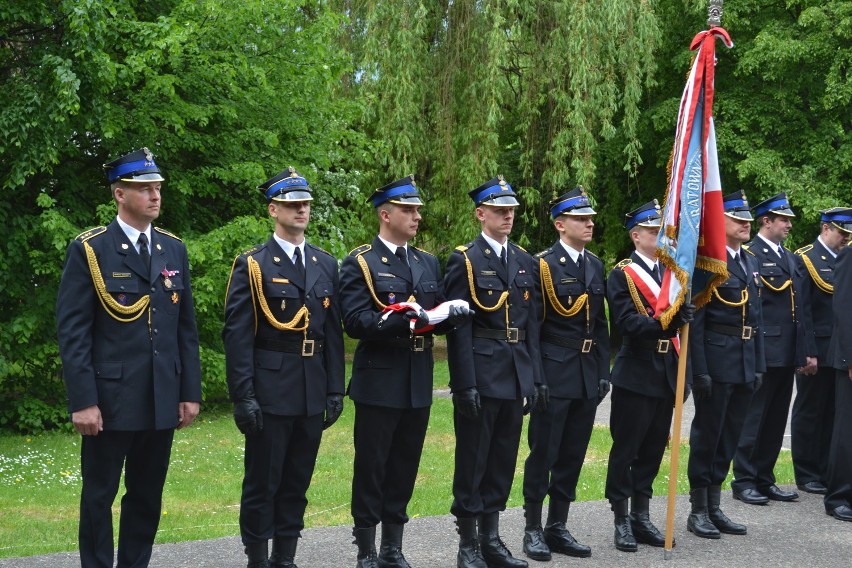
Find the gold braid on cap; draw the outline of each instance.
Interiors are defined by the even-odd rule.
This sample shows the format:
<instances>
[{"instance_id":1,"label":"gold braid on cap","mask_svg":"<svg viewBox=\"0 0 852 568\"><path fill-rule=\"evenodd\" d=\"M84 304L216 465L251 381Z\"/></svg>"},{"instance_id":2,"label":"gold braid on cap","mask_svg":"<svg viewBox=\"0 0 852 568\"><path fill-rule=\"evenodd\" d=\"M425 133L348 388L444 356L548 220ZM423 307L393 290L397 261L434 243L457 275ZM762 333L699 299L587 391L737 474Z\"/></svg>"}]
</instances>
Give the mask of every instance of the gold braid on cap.
<instances>
[{"instance_id":1,"label":"gold braid on cap","mask_svg":"<svg viewBox=\"0 0 852 568\"><path fill-rule=\"evenodd\" d=\"M492 307L488 307L482 304L479 300L476 293L473 275L473 268L471 263L463 247L457 247L464 257L467 271L469 288L473 302L479 308L487 312L492 312L496 311L508 302L507 301L509 294L508 290L503 290L495 305ZM507 320L508 318L508 306L507 308Z\"/></svg>"},{"instance_id":2,"label":"gold braid on cap","mask_svg":"<svg viewBox=\"0 0 852 568\"><path fill-rule=\"evenodd\" d=\"M269 324L276 329L283 331L303 331L306 335L309 324L309 312L305 304L300 308L290 322L284 323L278 321L271 312L263 292L263 286L262 273L259 265L253 257L247 257L250 286L253 296L256 296L261 309ZM304 323L301 327L296 325L298 321L304 317Z\"/></svg>"},{"instance_id":3,"label":"gold braid on cap","mask_svg":"<svg viewBox=\"0 0 852 568\"><path fill-rule=\"evenodd\" d=\"M117 321L124 323L132 322L136 320L149 308L150 302L150 295L145 295L132 305L126 306L119 303L107 292L105 282L102 276L94 250L87 242L83 242L84 247L93 283L97 292L98 299L105 310L111 317Z\"/></svg>"},{"instance_id":4,"label":"gold braid on cap","mask_svg":"<svg viewBox=\"0 0 852 568\"><path fill-rule=\"evenodd\" d=\"M586 322L588 331L589 323L590 309L588 303L588 291L579 296L571 308L565 308L558 298L555 291L549 265L543 257L539 258L540 270L540 280L542 288L546 293L547 298L556 313L564 317L574 317L585 305L586 311ZM544 302L544 316L542 320L546 319L547 302Z\"/></svg>"},{"instance_id":5,"label":"gold braid on cap","mask_svg":"<svg viewBox=\"0 0 852 568\"><path fill-rule=\"evenodd\" d=\"M802 253L801 257L811 277L818 289L829 294L834 294L834 286L828 283L820 276L812 262L808 256Z\"/></svg>"},{"instance_id":6,"label":"gold braid on cap","mask_svg":"<svg viewBox=\"0 0 852 568\"><path fill-rule=\"evenodd\" d=\"M366 285L375 304L380 311L385 309L388 306L380 301L375 292L374 284L372 278L366 259L362 255L372 249L371 245L367 245L364 249L357 254L357 261L362 271Z\"/></svg>"}]
</instances>

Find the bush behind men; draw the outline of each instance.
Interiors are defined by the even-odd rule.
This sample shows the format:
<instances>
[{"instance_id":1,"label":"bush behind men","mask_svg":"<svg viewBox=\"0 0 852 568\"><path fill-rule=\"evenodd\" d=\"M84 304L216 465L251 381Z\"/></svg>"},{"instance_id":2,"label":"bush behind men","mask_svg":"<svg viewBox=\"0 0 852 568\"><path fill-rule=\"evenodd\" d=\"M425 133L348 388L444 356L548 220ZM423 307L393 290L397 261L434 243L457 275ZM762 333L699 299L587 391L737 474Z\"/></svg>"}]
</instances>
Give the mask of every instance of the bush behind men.
<instances>
[{"instance_id":1,"label":"bush behind men","mask_svg":"<svg viewBox=\"0 0 852 568\"><path fill-rule=\"evenodd\" d=\"M308 182L291 167L258 187L266 198L268 214L276 221L271 238L235 258L226 294L224 326L222 336L225 348L227 377L236 425L245 436L245 465L240 512L240 531L250 568L295 568L294 558L307 504L306 493L310 484L323 430L333 424L341 414L344 385L344 355L340 311L337 261L329 254L304 240L310 217L312 196ZM268 540L272 540L272 555L268 558Z\"/></svg>"},{"instance_id":2,"label":"bush behind men","mask_svg":"<svg viewBox=\"0 0 852 568\"><path fill-rule=\"evenodd\" d=\"M200 410L201 376L198 339L186 247L177 237L151 225L160 216L162 175L150 151L145 147L104 165L117 208L117 217L111 224L84 232L69 245L57 299L56 316L60 352L72 423L82 436L81 455L82 486L79 531L80 560L82 568L114 566L112 508L123 469L126 492L122 498L118 540L117 566L123 568L148 566L161 514L162 495L170 458L174 429L190 425Z\"/></svg>"}]
</instances>

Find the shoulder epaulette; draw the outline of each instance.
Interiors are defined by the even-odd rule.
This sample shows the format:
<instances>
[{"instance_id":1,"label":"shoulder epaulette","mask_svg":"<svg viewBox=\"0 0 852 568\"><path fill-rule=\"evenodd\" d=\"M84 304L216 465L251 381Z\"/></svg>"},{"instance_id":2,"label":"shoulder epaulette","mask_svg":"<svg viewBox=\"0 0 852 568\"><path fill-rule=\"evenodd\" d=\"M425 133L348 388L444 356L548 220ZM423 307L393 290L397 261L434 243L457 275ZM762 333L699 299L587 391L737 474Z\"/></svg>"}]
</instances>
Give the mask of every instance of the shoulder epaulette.
<instances>
[{"instance_id":1,"label":"shoulder epaulette","mask_svg":"<svg viewBox=\"0 0 852 568\"><path fill-rule=\"evenodd\" d=\"M315 250L324 254L330 257L335 258L330 253L319 247L310 243L306 244L311 247L312 250Z\"/></svg>"},{"instance_id":2,"label":"shoulder epaulette","mask_svg":"<svg viewBox=\"0 0 852 568\"><path fill-rule=\"evenodd\" d=\"M259 244L254 246L253 247L242 252L241 252L239 256L249 256L256 252L257 252L263 249L266 245L264 242L263 244Z\"/></svg>"},{"instance_id":3,"label":"shoulder epaulette","mask_svg":"<svg viewBox=\"0 0 852 568\"><path fill-rule=\"evenodd\" d=\"M455 247L455 250L462 252L465 252L474 246L474 242L469 242L469 243Z\"/></svg>"},{"instance_id":4,"label":"shoulder epaulette","mask_svg":"<svg viewBox=\"0 0 852 568\"><path fill-rule=\"evenodd\" d=\"M88 240L93 237L97 236L106 232L107 228L103 226L93 228L89 229L78 235L75 239L79 241L84 242Z\"/></svg>"},{"instance_id":5,"label":"shoulder epaulette","mask_svg":"<svg viewBox=\"0 0 852 568\"><path fill-rule=\"evenodd\" d=\"M633 262L631 258L627 258L623 260L616 264L614 268L622 269Z\"/></svg>"},{"instance_id":6,"label":"shoulder epaulette","mask_svg":"<svg viewBox=\"0 0 852 568\"><path fill-rule=\"evenodd\" d=\"M584 249L584 253L590 255L590 256L599 260L600 260L600 258L592 252L586 249Z\"/></svg>"},{"instance_id":7,"label":"shoulder epaulette","mask_svg":"<svg viewBox=\"0 0 852 568\"><path fill-rule=\"evenodd\" d=\"M550 254L554 252L552 247L545 250L539 252L534 255L535 258L541 258Z\"/></svg>"},{"instance_id":8,"label":"shoulder epaulette","mask_svg":"<svg viewBox=\"0 0 852 568\"><path fill-rule=\"evenodd\" d=\"M427 255L434 256L430 252L418 247L411 245L409 245L411 248Z\"/></svg>"},{"instance_id":9,"label":"shoulder epaulette","mask_svg":"<svg viewBox=\"0 0 852 568\"><path fill-rule=\"evenodd\" d=\"M181 239L172 233L163 229L159 227L153 227L156 231L160 233L182 242Z\"/></svg>"},{"instance_id":10,"label":"shoulder epaulette","mask_svg":"<svg viewBox=\"0 0 852 568\"><path fill-rule=\"evenodd\" d=\"M804 246L796 250L794 254L801 256L813 249L813 244L809 244L809 245Z\"/></svg>"},{"instance_id":11,"label":"shoulder epaulette","mask_svg":"<svg viewBox=\"0 0 852 568\"><path fill-rule=\"evenodd\" d=\"M370 244L365 244L355 248L349 252L349 256L359 256L367 252L372 248Z\"/></svg>"},{"instance_id":12,"label":"shoulder epaulette","mask_svg":"<svg viewBox=\"0 0 852 568\"><path fill-rule=\"evenodd\" d=\"M526 249L525 249L519 245L513 242L510 242L510 244L515 246L517 248L526 253L527 253Z\"/></svg>"},{"instance_id":13,"label":"shoulder epaulette","mask_svg":"<svg viewBox=\"0 0 852 568\"><path fill-rule=\"evenodd\" d=\"M745 243L741 245L741 249L742 248L747 251L749 250L750 246L748 243Z\"/></svg>"},{"instance_id":14,"label":"shoulder epaulette","mask_svg":"<svg viewBox=\"0 0 852 568\"><path fill-rule=\"evenodd\" d=\"M753 252L749 250L749 248L744 245L742 247L746 252L752 256L756 256Z\"/></svg>"}]
</instances>

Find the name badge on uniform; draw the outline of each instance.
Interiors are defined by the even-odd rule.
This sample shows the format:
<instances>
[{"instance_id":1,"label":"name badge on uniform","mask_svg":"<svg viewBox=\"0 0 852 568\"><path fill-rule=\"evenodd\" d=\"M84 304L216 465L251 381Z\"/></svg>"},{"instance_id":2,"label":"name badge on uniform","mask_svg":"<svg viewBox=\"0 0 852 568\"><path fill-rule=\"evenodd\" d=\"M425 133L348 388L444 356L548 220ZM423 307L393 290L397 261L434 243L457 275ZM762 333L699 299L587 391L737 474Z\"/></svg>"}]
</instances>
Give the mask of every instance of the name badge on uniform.
<instances>
[{"instance_id":1,"label":"name badge on uniform","mask_svg":"<svg viewBox=\"0 0 852 568\"><path fill-rule=\"evenodd\" d=\"M560 282L561 284L572 283L576 283L579 279L571 277L565 277L567 278L562 278Z\"/></svg>"},{"instance_id":2,"label":"name badge on uniform","mask_svg":"<svg viewBox=\"0 0 852 568\"><path fill-rule=\"evenodd\" d=\"M130 278L132 273L115 272L113 272L112 275L113 278Z\"/></svg>"},{"instance_id":3,"label":"name badge on uniform","mask_svg":"<svg viewBox=\"0 0 852 568\"><path fill-rule=\"evenodd\" d=\"M496 276L496 271L484 270L482 270L481 273L482 276Z\"/></svg>"},{"instance_id":4,"label":"name badge on uniform","mask_svg":"<svg viewBox=\"0 0 852 568\"><path fill-rule=\"evenodd\" d=\"M378 271L377 276L381 277L390 278L396 278L396 275L395 275L391 273L379 272Z\"/></svg>"},{"instance_id":5,"label":"name badge on uniform","mask_svg":"<svg viewBox=\"0 0 852 568\"><path fill-rule=\"evenodd\" d=\"M768 267L773 267L778 265L775 263L765 262L761 264L763 265L761 266Z\"/></svg>"},{"instance_id":6,"label":"name badge on uniform","mask_svg":"<svg viewBox=\"0 0 852 568\"><path fill-rule=\"evenodd\" d=\"M283 278L272 278L272 282L274 283L281 284L289 284L289 279Z\"/></svg>"}]
</instances>

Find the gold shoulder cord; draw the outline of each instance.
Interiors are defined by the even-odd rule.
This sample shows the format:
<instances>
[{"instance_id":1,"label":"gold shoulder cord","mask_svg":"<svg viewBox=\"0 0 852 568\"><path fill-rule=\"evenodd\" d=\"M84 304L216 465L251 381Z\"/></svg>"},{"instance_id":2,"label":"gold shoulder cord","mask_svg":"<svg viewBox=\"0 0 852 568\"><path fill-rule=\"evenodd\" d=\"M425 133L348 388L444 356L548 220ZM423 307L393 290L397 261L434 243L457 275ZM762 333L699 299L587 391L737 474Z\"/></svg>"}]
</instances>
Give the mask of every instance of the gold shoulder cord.
<instances>
[{"instance_id":1,"label":"gold shoulder cord","mask_svg":"<svg viewBox=\"0 0 852 568\"><path fill-rule=\"evenodd\" d=\"M97 292L98 298L107 313L114 319L119 322L128 323L136 320L149 308L150 302L150 295L145 295L132 305L128 306L120 304L107 292L104 280L101 273L94 250L87 242L83 242L85 252L93 283Z\"/></svg>"},{"instance_id":2,"label":"gold shoulder cord","mask_svg":"<svg viewBox=\"0 0 852 568\"><path fill-rule=\"evenodd\" d=\"M467 271L469 288L473 302L479 308L487 312L492 312L496 311L508 302L507 301L509 294L508 290L503 290L494 307L487 307L480 302L476 293L474 282L472 265L465 251L460 251L464 257ZM508 317L508 306L507 308L507 319Z\"/></svg>"},{"instance_id":3,"label":"gold shoulder cord","mask_svg":"<svg viewBox=\"0 0 852 568\"><path fill-rule=\"evenodd\" d=\"M761 276L761 280L768 289L774 292L781 292L789 288L790 293L791 305L791 312L793 321L795 322L795 292L792 286L792 278L788 279L783 285L779 287L775 287L770 284Z\"/></svg>"},{"instance_id":4,"label":"gold shoulder cord","mask_svg":"<svg viewBox=\"0 0 852 568\"><path fill-rule=\"evenodd\" d=\"M625 276L630 294L635 307L640 315L648 316L648 313L644 306L637 288L631 276L626 271L622 270Z\"/></svg>"},{"instance_id":5,"label":"gold shoulder cord","mask_svg":"<svg viewBox=\"0 0 852 568\"><path fill-rule=\"evenodd\" d=\"M250 255L247 259L250 284L252 291L252 295L256 297L262 311L270 325L276 329L283 331L303 331L306 337L309 324L309 312L305 304L300 308L290 322L284 323L277 321L270 310L262 289L262 273L259 264ZM304 323L301 327L295 324L304 317Z\"/></svg>"},{"instance_id":6,"label":"gold shoulder cord","mask_svg":"<svg viewBox=\"0 0 852 568\"><path fill-rule=\"evenodd\" d=\"M731 307L742 307L742 326L746 327L746 305L749 298L748 290L747 287L741 291L741 300L738 302L734 302L726 300L719 295L718 289L714 288L713 293L714 297L718 299L722 304Z\"/></svg>"},{"instance_id":7,"label":"gold shoulder cord","mask_svg":"<svg viewBox=\"0 0 852 568\"><path fill-rule=\"evenodd\" d=\"M369 267L367 264L366 259L364 259L363 254L369 251L371 247L369 247L357 255L357 260L363 274L367 287L374 302L380 311L385 309L387 305L381 302L377 296L375 290Z\"/></svg>"},{"instance_id":8,"label":"gold shoulder cord","mask_svg":"<svg viewBox=\"0 0 852 568\"><path fill-rule=\"evenodd\" d=\"M556 313L564 317L573 317L585 306L586 324L586 330L589 331L590 308L588 301L588 291L578 297L571 308L565 308L558 298L553 285L551 272L548 264L544 258L539 258L540 270L540 278L542 289L546 291L547 298ZM544 303L544 316L542 321L546 320L547 300Z\"/></svg>"},{"instance_id":9,"label":"gold shoulder cord","mask_svg":"<svg viewBox=\"0 0 852 568\"><path fill-rule=\"evenodd\" d=\"M826 282L821 278L809 257L803 253L801 257L811 277L818 289L829 294L834 294L834 286Z\"/></svg>"}]
</instances>

